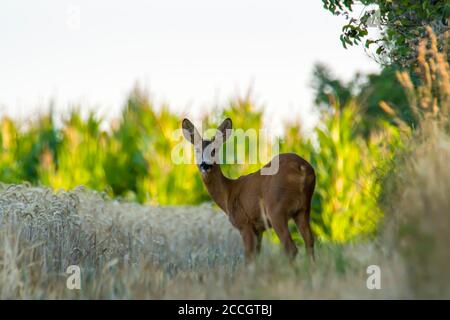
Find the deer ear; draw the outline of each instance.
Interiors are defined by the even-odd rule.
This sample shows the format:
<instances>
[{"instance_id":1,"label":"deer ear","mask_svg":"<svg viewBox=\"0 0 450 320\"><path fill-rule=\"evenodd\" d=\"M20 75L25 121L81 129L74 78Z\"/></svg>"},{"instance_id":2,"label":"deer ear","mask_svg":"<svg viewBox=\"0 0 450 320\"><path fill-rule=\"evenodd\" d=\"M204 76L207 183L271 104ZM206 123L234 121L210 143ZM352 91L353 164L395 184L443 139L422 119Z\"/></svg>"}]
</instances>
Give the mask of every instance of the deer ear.
<instances>
[{"instance_id":1,"label":"deer ear","mask_svg":"<svg viewBox=\"0 0 450 320\"><path fill-rule=\"evenodd\" d=\"M182 120L182 128L184 137L190 142L195 145L196 144L200 143L202 140L201 136L191 121L186 118Z\"/></svg>"},{"instance_id":2,"label":"deer ear","mask_svg":"<svg viewBox=\"0 0 450 320\"><path fill-rule=\"evenodd\" d=\"M230 137L232 128L232 120L229 118L228 118L224 120L218 128L214 140L223 143Z\"/></svg>"}]
</instances>

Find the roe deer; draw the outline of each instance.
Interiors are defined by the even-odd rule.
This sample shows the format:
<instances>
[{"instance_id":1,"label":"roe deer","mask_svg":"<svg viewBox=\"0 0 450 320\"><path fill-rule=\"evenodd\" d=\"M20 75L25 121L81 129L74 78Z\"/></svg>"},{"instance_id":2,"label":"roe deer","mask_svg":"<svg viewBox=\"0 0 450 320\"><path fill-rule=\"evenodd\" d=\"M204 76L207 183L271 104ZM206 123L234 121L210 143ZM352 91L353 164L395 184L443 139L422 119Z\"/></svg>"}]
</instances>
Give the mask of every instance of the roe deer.
<instances>
[{"instance_id":1,"label":"roe deer","mask_svg":"<svg viewBox=\"0 0 450 320\"><path fill-rule=\"evenodd\" d=\"M313 167L305 160L296 154L290 153L280 154L274 157L265 167L270 167L274 160L278 161L278 173L271 175L262 175L261 170L238 178L234 180L224 176L221 170L218 159L219 150L224 141L231 135L232 121L228 118L218 127L215 137L210 140L204 140L192 123L187 118L182 121L183 136L195 146L196 162L200 170L203 181L211 197L227 215L232 225L238 229L243 239L245 250L245 257L247 262L253 259L255 252L260 253L262 236L265 229L273 227L284 247L287 254L293 259L296 255L298 250L290 234L288 227L288 220L293 218L304 240L307 253L314 261L314 240L310 225L310 215L311 201L315 185L315 173Z\"/></svg>"}]
</instances>

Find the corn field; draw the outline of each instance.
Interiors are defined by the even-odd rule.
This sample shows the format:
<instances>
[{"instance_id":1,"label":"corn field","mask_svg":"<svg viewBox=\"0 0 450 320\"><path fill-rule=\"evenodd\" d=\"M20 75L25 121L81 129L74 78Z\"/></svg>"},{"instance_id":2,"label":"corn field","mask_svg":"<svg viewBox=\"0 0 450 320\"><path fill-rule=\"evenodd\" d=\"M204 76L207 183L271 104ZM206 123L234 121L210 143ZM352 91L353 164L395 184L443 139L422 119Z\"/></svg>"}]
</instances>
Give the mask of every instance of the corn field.
<instances>
[{"instance_id":1,"label":"corn field","mask_svg":"<svg viewBox=\"0 0 450 320\"><path fill-rule=\"evenodd\" d=\"M397 73L420 126L412 129L398 117L394 108L386 100L379 105L392 118L392 122L380 121L378 129L365 138L356 133L361 114L357 102L321 115L320 122L310 136L304 133L299 123L287 123L279 140L281 151L296 152L312 163L318 176L312 211L313 230L318 239L316 264L309 264L303 249L295 262L288 261L281 252L274 232L265 232L262 256L249 266L244 265L241 239L224 214L213 205L203 186L195 165L177 165L171 162L171 149L180 142L171 135L179 127L182 116L171 112L167 106L154 106L144 91L137 89L130 94L121 117L105 128L103 121L92 114L84 120L76 110L64 117L61 127L55 124L55 115L50 113L28 123L20 123L3 116L0 122L0 221L0 299L40 299L235 298L271 299L348 298L421 298L450 297L450 287L443 277L448 278L449 255L446 245L449 241L450 215L450 127L450 71L445 55L437 49L435 36L431 36L420 44L416 84L406 72ZM263 128L264 109L255 105L248 97L233 99L213 115L204 114L203 123L209 128L220 118L231 117L236 127L246 130ZM382 290L367 290L367 268L370 264L379 266L382 272ZM68 290L66 270L72 264L81 268L81 290ZM223 165L225 174L233 178L260 168L260 164Z\"/></svg>"}]
</instances>

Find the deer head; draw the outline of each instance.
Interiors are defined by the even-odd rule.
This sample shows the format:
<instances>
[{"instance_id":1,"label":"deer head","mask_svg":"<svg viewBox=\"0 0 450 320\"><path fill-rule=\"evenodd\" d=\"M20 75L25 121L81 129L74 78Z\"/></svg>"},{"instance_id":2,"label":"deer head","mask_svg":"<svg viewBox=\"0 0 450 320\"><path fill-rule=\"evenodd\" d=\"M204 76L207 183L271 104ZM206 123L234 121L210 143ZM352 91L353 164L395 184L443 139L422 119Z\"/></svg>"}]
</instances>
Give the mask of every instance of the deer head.
<instances>
[{"instance_id":1,"label":"deer head","mask_svg":"<svg viewBox=\"0 0 450 320\"><path fill-rule=\"evenodd\" d=\"M215 135L211 140L203 139L202 137L190 120L184 119L182 123L183 134L186 139L194 145L196 163L202 173L209 173L214 164L219 164L219 150L223 143L230 137L232 128L232 123L231 119L227 118L219 126Z\"/></svg>"}]
</instances>

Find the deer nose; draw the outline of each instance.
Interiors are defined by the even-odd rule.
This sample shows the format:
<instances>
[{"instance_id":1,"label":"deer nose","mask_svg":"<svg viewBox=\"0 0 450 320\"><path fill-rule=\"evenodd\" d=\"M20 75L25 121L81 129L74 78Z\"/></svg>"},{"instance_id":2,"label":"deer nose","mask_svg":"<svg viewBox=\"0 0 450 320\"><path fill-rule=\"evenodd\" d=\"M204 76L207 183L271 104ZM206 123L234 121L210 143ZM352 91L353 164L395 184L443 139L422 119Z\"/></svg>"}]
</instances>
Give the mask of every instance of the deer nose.
<instances>
[{"instance_id":1,"label":"deer nose","mask_svg":"<svg viewBox=\"0 0 450 320\"><path fill-rule=\"evenodd\" d=\"M211 169L212 165L208 164L204 162L202 162L199 167L200 167L200 171L204 173L207 172L209 172Z\"/></svg>"}]
</instances>

